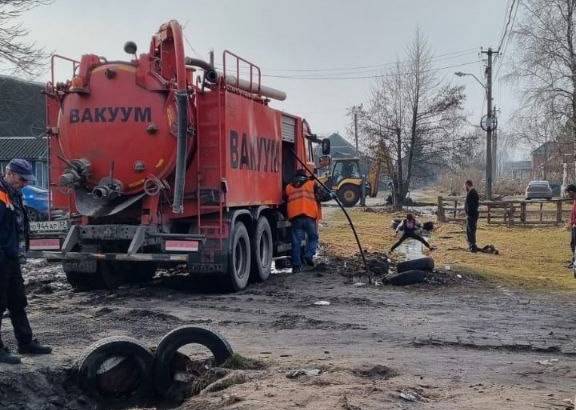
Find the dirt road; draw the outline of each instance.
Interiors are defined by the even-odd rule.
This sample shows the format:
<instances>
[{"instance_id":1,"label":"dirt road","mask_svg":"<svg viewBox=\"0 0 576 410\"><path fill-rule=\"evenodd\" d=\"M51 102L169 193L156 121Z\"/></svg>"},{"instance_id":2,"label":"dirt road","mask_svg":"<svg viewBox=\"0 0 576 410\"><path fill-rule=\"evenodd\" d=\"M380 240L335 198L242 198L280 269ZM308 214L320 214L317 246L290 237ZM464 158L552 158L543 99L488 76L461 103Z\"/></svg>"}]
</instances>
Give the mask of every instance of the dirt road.
<instances>
[{"instance_id":1,"label":"dirt road","mask_svg":"<svg viewBox=\"0 0 576 410\"><path fill-rule=\"evenodd\" d=\"M570 294L535 295L498 287L465 277L448 286L428 284L405 288L358 286L332 270L343 267L341 262L322 273L276 274L267 282L235 294L220 294L194 290L182 278L160 278L148 286L122 288L114 292L75 293L67 286L59 266L27 265L31 321L38 337L56 348L51 357L25 358L23 366L0 365L0 402L4 408L91 408L89 400L80 396L64 369L70 368L78 354L91 342L109 335L131 335L153 346L165 332L184 323L212 327L227 337L236 351L245 356L262 359L269 364L268 370L249 372L246 382L215 393L195 397L184 403L184 408L282 409L287 408L338 409L423 408L427 409L498 408L572 408L568 401L574 398L576 381L576 303ZM298 368L321 369L321 375L288 379L285 373ZM6 319L2 337L9 343L13 342L10 325ZM314 301L329 301L329 306L314 306Z\"/></svg>"}]
</instances>

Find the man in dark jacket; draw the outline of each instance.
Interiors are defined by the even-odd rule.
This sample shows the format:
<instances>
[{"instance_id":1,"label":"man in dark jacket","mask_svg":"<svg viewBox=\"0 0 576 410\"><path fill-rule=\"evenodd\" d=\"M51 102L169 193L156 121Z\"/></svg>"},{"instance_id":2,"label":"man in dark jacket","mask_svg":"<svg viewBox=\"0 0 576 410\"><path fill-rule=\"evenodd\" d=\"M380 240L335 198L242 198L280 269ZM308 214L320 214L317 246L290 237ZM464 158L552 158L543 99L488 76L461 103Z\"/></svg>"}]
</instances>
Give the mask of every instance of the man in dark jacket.
<instances>
[{"instance_id":1,"label":"man in dark jacket","mask_svg":"<svg viewBox=\"0 0 576 410\"><path fill-rule=\"evenodd\" d=\"M474 253L478 251L478 248L476 244L476 235L477 223L479 215L479 196L476 190L473 188L473 184L471 180L467 180L465 183L465 187L467 194L465 203L466 223L466 231L469 250Z\"/></svg>"},{"instance_id":2,"label":"man in dark jacket","mask_svg":"<svg viewBox=\"0 0 576 410\"><path fill-rule=\"evenodd\" d=\"M8 308L18 346L18 352L22 354L51 354L51 348L39 344L37 340L33 338L32 332L25 309L27 301L20 264L20 258L26 252L28 243L28 221L22 199L21 189L29 182L34 180L31 164L26 160L14 159L7 165L5 174L0 177L0 326L4 312ZM0 363L16 364L20 363L20 358L14 355L5 347L0 338Z\"/></svg>"}]
</instances>

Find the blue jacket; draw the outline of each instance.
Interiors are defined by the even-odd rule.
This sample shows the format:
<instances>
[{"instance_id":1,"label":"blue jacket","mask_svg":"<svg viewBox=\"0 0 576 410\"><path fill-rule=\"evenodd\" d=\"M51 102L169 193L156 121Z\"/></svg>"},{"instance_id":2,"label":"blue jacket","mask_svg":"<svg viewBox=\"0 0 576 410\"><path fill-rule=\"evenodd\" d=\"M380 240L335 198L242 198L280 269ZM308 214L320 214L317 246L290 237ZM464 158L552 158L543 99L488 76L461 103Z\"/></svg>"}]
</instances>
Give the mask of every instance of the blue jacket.
<instances>
[{"instance_id":1,"label":"blue jacket","mask_svg":"<svg viewBox=\"0 0 576 410\"><path fill-rule=\"evenodd\" d=\"M0 179L0 261L5 257L18 257L21 249L20 242L21 240L25 242L27 248L28 238L28 219L23 204L21 194L17 193L12 193L1 176ZM23 214L22 227L19 227L17 209L21 209Z\"/></svg>"}]
</instances>

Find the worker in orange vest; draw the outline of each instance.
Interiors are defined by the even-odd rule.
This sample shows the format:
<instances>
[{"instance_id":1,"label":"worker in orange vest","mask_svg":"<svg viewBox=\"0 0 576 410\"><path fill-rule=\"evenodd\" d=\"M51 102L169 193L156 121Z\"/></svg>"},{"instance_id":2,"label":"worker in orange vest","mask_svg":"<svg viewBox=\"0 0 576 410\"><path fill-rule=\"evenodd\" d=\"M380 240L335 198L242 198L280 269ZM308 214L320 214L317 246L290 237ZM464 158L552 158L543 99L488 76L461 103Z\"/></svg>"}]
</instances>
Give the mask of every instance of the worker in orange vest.
<instances>
[{"instance_id":1,"label":"worker in orange vest","mask_svg":"<svg viewBox=\"0 0 576 410\"><path fill-rule=\"evenodd\" d=\"M296 172L291 182L286 188L287 211L288 217L291 223L291 252L292 268L293 272L298 272L302 271L304 266L311 268L315 267L313 260L318 244L318 239L317 222L320 218L321 214L321 208L320 201L328 200L333 197L333 193L326 193L324 189L316 184L313 179L307 175L305 170L299 168ZM301 243L307 238L304 255L302 255L301 248Z\"/></svg>"}]
</instances>

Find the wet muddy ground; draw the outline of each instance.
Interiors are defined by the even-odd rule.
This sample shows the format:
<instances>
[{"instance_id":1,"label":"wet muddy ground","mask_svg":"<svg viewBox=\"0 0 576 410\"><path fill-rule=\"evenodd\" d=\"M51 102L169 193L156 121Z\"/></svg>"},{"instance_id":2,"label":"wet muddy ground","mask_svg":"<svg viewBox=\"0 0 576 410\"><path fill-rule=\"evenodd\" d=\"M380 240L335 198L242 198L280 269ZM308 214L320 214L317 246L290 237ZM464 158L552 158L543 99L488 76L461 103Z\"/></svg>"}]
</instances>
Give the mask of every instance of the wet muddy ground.
<instances>
[{"instance_id":1,"label":"wet muddy ground","mask_svg":"<svg viewBox=\"0 0 576 410\"><path fill-rule=\"evenodd\" d=\"M245 356L262 360L269 365L265 370L245 371L222 390L192 397L181 408L287 409L292 408L327 409L354 409L413 408L434 409L571 408L576 391L576 299L568 294L531 294L501 287L467 276L458 277L455 273L437 274L432 282L403 288L367 285L349 271L357 262L331 258L325 271L298 273L279 272L264 284L253 284L244 292L224 294L204 289L178 275L161 275L150 285L126 287L113 291L73 292L67 284L59 266L36 262L26 266L30 306L30 316L37 338L55 347L54 355L34 358L25 357L19 366L0 365L0 407L19 409L93 408L93 403L80 393L68 371L81 351L94 341L110 335L131 335L153 347L167 331L184 324L194 324L215 329L228 339L236 351ZM13 346L13 338L9 320L5 319L2 334L4 341ZM300 369L314 370L294 374L289 373ZM314 305L318 301L330 302L320 306Z\"/></svg>"}]
</instances>

